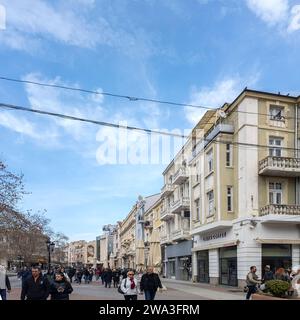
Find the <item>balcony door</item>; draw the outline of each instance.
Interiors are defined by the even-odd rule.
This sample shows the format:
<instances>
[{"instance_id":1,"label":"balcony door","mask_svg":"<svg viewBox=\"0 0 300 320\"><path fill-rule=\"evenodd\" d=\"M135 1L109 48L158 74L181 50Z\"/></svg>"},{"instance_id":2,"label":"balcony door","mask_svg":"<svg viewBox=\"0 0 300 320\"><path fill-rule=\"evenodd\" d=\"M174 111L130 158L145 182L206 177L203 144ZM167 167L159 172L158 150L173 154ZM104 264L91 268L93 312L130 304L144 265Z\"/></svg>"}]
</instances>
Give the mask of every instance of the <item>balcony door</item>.
<instances>
[{"instance_id":1,"label":"balcony door","mask_svg":"<svg viewBox=\"0 0 300 320\"><path fill-rule=\"evenodd\" d=\"M283 139L282 138L274 137L269 137L269 156L276 157L281 157L282 155L282 143Z\"/></svg>"},{"instance_id":2,"label":"balcony door","mask_svg":"<svg viewBox=\"0 0 300 320\"><path fill-rule=\"evenodd\" d=\"M282 187L282 183L274 182L270 182L269 185L269 204L281 205L282 203L282 194L283 192Z\"/></svg>"}]
</instances>

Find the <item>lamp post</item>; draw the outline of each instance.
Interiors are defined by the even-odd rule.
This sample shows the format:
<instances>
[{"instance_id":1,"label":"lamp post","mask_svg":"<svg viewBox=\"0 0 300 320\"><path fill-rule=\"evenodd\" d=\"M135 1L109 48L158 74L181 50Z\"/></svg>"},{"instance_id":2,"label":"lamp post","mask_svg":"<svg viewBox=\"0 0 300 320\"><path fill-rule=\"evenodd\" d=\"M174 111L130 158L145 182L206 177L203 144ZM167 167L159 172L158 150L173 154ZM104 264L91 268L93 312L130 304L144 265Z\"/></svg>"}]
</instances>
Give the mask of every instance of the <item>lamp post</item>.
<instances>
[{"instance_id":1,"label":"lamp post","mask_svg":"<svg viewBox=\"0 0 300 320\"><path fill-rule=\"evenodd\" d=\"M51 264L51 253L54 251L55 243L50 241L50 240L49 238L46 242L48 253L48 274L50 274Z\"/></svg>"}]
</instances>

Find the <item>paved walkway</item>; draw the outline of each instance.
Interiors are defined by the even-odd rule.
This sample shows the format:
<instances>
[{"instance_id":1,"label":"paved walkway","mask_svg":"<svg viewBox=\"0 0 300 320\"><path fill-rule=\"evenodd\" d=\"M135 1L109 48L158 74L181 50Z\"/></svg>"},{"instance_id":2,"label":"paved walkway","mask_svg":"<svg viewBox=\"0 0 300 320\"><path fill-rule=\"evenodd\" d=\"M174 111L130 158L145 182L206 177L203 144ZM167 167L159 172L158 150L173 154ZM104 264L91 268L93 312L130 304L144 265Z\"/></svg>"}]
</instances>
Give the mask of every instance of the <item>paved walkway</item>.
<instances>
[{"instance_id":1,"label":"paved walkway","mask_svg":"<svg viewBox=\"0 0 300 320\"><path fill-rule=\"evenodd\" d=\"M157 293L156 300L244 300L245 298L244 293L238 292L231 292L232 288L216 287L209 285L175 280L167 279L162 279L162 283L166 286L167 290ZM98 281L94 281L90 284L84 284L79 285L74 283L72 284L74 290L70 297L71 300L124 300L123 295L119 294L116 288L106 288ZM12 291L8 298L11 300L19 300L21 291L21 281L15 277L11 278L12 287ZM144 300L144 296L140 295L138 300Z\"/></svg>"}]
</instances>

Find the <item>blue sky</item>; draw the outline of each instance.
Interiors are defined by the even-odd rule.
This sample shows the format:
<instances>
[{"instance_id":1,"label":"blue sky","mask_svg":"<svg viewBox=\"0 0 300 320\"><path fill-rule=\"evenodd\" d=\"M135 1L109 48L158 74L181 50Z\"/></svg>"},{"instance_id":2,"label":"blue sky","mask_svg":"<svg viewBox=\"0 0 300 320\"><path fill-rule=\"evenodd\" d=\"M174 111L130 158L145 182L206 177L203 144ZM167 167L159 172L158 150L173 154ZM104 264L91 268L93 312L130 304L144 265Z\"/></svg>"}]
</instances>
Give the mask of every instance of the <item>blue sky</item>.
<instances>
[{"instance_id":1,"label":"blue sky","mask_svg":"<svg viewBox=\"0 0 300 320\"><path fill-rule=\"evenodd\" d=\"M176 101L214 107L233 100L245 86L255 89L294 94L300 94L299 84L300 40L300 1L286 0L185 0L106 1L88 0L43 1L37 0L0 0L0 6L6 12L5 29L0 27L0 75L21 79L149 98ZM163 161L157 164L105 164L101 155L102 148L110 137L108 144L111 148L117 143L121 150L142 151L145 146L145 138L139 134L129 134L129 148L124 143L124 137L112 129L7 110L0 110L1 157L13 171L24 172L26 189L31 192L19 206L36 210L45 209L54 229L66 233L71 240L94 239L101 231L102 224L112 223L125 217L139 194L147 195L159 192L163 182L161 174L166 165ZM135 102L102 96L0 81L0 92L1 102L15 104L116 123L124 121L129 125L154 129L189 130L202 114L201 110L142 102ZM178 138L172 151L181 146ZM172 159L172 154L164 150L166 156Z\"/></svg>"}]
</instances>

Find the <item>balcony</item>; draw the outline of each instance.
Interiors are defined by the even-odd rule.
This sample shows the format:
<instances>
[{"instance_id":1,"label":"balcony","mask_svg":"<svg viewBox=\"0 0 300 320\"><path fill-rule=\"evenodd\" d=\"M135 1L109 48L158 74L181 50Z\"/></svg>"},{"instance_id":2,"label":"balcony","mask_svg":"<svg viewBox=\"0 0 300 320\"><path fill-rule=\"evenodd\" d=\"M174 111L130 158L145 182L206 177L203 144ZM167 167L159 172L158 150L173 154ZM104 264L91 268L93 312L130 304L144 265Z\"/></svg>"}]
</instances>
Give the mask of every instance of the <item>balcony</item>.
<instances>
[{"instance_id":1,"label":"balcony","mask_svg":"<svg viewBox=\"0 0 300 320\"><path fill-rule=\"evenodd\" d=\"M174 191L174 187L170 184L165 184L163 188L161 190L161 196L164 197L169 195Z\"/></svg>"},{"instance_id":2,"label":"balcony","mask_svg":"<svg viewBox=\"0 0 300 320\"><path fill-rule=\"evenodd\" d=\"M219 134L223 133L232 134L234 133L234 129L233 125L227 124L221 124L221 123L217 125L212 127L207 133L205 136L204 143L204 147L205 147Z\"/></svg>"},{"instance_id":3,"label":"balcony","mask_svg":"<svg viewBox=\"0 0 300 320\"><path fill-rule=\"evenodd\" d=\"M269 156L258 162L260 163L259 164L259 174L262 175L275 176L296 177L300 176L300 158L277 157Z\"/></svg>"},{"instance_id":4,"label":"balcony","mask_svg":"<svg viewBox=\"0 0 300 320\"><path fill-rule=\"evenodd\" d=\"M170 212L170 209L168 208L166 208L162 210L160 215L160 219L164 221L174 218L174 214Z\"/></svg>"},{"instance_id":5,"label":"balcony","mask_svg":"<svg viewBox=\"0 0 300 320\"><path fill-rule=\"evenodd\" d=\"M181 211L186 211L186 210L190 211L190 201L189 197L184 197L176 201L171 203L171 213L181 213Z\"/></svg>"},{"instance_id":6,"label":"balcony","mask_svg":"<svg viewBox=\"0 0 300 320\"><path fill-rule=\"evenodd\" d=\"M188 178L188 173L186 168L182 167L173 175L172 180L172 184L177 185L179 185L186 181Z\"/></svg>"},{"instance_id":7,"label":"balcony","mask_svg":"<svg viewBox=\"0 0 300 320\"><path fill-rule=\"evenodd\" d=\"M173 231L172 234L172 240L174 241L185 240L190 238L190 235L189 230L180 229L180 230Z\"/></svg>"},{"instance_id":8,"label":"balcony","mask_svg":"<svg viewBox=\"0 0 300 320\"><path fill-rule=\"evenodd\" d=\"M160 244L168 244L172 243L172 242L171 238L169 234L167 235L165 234L161 236L160 239Z\"/></svg>"},{"instance_id":9,"label":"balcony","mask_svg":"<svg viewBox=\"0 0 300 320\"><path fill-rule=\"evenodd\" d=\"M261 208L260 209L259 215L261 216L272 215L287 215L300 216L300 205L285 205L269 204L271 205L267 205Z\"/></svg>"}]
</instances>

